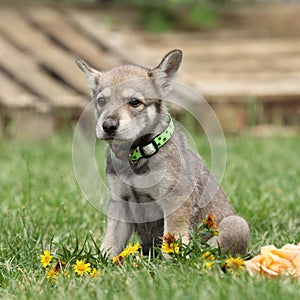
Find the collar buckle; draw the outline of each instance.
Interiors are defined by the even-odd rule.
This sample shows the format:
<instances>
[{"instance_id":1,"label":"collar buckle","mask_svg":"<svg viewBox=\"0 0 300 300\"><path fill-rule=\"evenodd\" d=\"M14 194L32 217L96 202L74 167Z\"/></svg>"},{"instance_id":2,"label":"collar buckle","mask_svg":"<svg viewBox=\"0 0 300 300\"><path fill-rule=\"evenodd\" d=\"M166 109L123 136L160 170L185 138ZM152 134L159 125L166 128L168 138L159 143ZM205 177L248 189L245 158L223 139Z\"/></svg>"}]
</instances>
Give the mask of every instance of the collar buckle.
<instances>
[{"instance_id":1,"label":"collar buckle","mask_svg":"<svg viewBox=\"0 0 300 300\"><path fill-rule=\"evenodd\" d=\"M155 141L154 140L149 144L145 146L141 147L140 148L140 152L141 150L142 157L146 158L150 157L158 152L158 148L159 149Z\"/></svg>"},{"instance_id":2,"label":"collar buckle","mask_svg":"<svg viewBox=\"0 0 300 300\"><path fill-rule=\"evenodd\" d=\"M174 132L174 124L170 115L168 114L167 113L168 121L168 125L166 129L151 140L150 143L144 146L138 146L134 149L132 149L129 153L129 159L132 164L134 164L138 162L141 158L148 158L156 154L160 148L164 146L170 139L172 136Z\"/></svg>"}]
</instances>

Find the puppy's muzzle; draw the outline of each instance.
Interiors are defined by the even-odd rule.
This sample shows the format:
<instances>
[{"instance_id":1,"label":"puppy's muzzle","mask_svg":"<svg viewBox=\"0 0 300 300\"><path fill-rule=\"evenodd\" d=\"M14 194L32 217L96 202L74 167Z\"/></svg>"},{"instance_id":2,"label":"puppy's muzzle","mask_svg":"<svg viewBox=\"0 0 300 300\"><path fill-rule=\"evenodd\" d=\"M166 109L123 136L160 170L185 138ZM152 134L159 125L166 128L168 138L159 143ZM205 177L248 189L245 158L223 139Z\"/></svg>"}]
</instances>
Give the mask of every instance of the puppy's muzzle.
<instances>
[{"instance_id":1,"label":"puppy's muzzle","mask_svg":"<svg viewBox=\"0 0 300 300\"><path fill-rule=\"evenodd\" d=\"M119 126L119 120L117 118L111 117L109 117L103 122L102 127L105 133L111 136L114 136Z\"/></svg>"}]
</instances>

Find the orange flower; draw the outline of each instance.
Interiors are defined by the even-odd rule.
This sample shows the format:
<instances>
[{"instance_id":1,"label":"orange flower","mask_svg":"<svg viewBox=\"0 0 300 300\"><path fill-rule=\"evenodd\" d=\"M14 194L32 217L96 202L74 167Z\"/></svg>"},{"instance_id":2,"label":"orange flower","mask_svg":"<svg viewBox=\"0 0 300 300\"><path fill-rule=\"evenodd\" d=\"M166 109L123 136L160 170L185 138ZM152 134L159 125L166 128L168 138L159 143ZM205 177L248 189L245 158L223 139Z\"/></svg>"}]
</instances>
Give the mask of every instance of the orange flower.
<instances>
[{"instance_id":1,"label":"orange flower","mask_svg":"<svg viewBox=\"0 0 300 300\"><path fill-rule=\"evenodd\" d=\"M244 262L245 265L249 274L252 276L256 273L270 276L271 277L275 277L279 275L290 275L296 278L300 278L300 242L298 245L288 244L279 249L272 245L261 247L261 254L254 257L250 260Z\"/></svg>"},{"instance_id":2,"label":"orange flower","mask_svg":"<svg viewBox=\"0 0 300 300\"><path fill-rule=\"evenodd\" d=\"M162 237L163 243L161 247L161 248L164 253L174 253L179 254L179 245L176 241L175 236L169 232L168 232Z\"/></svg>"},{"instance_id":3,"label":"orange flower","mask_svg":"<svg viewBox=\"0 0 300 300\"><path fill-rule=\"evenodd\" d=\"M216 219L214 215L210 213L209 213L206 218L205 221L206 226L209 228L213 229L217 229Z\"/></svg>"},{"instance_id":4,"label":"orange flower","mask_svg":"<svg viewBox=\"0 0 300 300\"><path fill-rule=\"evenodd\" d=\"M169 243L171 243L177 240L175 238L174 235L169 232L167 232L162 238L164 242Z\"/></svg>"},{"instance_id":5,"label":"orange flower","mask_svg":"<svg viewBox=\"0 0 300 300\"><path fill-rule=\"evenodd\" d=\"M121 266L123 262L123 256L119 254L119 255L116 256L112 258L113 264L114 262L117 266Z\"/></svg>"},{"instance_id":6,"label":"orange flower","mask_svg":"<svg viewBox=\"0 0 300 300\"><path fill-rule=\"evenodd\" d=\"M66 265L67 264L59 260L57 260L55 266L54 265L53 270L55 270L55 272L58 272L63 271Z\"/></svg>"}]
</instances>

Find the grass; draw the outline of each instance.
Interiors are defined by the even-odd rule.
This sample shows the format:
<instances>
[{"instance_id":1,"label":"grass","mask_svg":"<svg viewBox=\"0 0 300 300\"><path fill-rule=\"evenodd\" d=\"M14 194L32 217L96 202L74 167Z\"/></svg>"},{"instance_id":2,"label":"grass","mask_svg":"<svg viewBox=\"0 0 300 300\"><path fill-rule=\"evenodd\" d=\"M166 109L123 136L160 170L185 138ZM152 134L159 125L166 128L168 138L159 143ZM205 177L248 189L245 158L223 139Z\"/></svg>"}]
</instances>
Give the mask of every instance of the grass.
<instances>
[{"instance_id":1,"label":"grass","mask_svg":"<svg viewBox=\"0 0 300 300\"><path fill-rule=\"evenodd\" d=\"M92 261L101 272L97 278L78 278L74 276L59 279L54 285L45 278L45 273L39 261L39 255L46 249L67 260L71 266L77 257L87 259L97 252L97 248L100 243L106 218L90 205L80 192L75 179L72 167L72 133L57 135L43 142L0 140L0 208L2 213L0 220L0 296L4 299L201 299L299 299L300 293L299 284L281 279L254 278L243 272L238 276L227 274L218 269L204 270L198 267L194 260L165 260L160 258L152 260L144 259L138 267L129 262L118 268L101 257ZM227 138L227 166L222 185L236 211L247 219L251 227L252 237L249 253L256 253L261 245L274 244L279 247L287 243L295 243L300 241L300 187L299 182L300 174L299 159L300 141L299 137L276 137L265 139L258 139L246 135ZM203 137L196 137L199 150L205 159L210 159L209 148Z\"/></svg>"}]
</instances>

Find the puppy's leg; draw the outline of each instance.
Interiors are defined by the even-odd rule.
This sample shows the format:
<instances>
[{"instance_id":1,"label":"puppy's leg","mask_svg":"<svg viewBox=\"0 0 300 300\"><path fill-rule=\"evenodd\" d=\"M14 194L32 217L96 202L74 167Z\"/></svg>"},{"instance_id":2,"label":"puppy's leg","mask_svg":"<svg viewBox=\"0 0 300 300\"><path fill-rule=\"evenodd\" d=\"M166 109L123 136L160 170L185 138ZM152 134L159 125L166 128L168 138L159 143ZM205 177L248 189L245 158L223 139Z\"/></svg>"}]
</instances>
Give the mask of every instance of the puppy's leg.
<instances>
[{"instance_id":1,"label":"puppy's leg","mask_svg":"<svg viewBox=\"0 0 300 300\"><path fill-rule=\"evenodd\" d=\"M219 235L212 238L208 241L209 245L216 247L220 246L223 253L228 251L233 255L242 254L246 253L250 237L250 232L249 227L246 221L241 217L236 215L232 215L224 218L218 226Z\"/></svg>"},{"instance_id":2,"label":"puppy's leg","mask_svg":"<svg viewBox=\"0 0 300 300\"><path fill-rule=\"evenodd\" d=\"M129 217L130 212L129 209L128 204L123 202L117 201L111 199L109 202L107 212L108 215L106 229L102 243L100 248L103 253L108 252L111 258L115 256L121 252L126 245L129 239L133 229L133 225L132 223L121 221L124 220L130 220Z\"/></svg>"},{"instance_id":3,"label":"puppy's leg","mask_svg":"<svg viewBox=\"0 0 300 300\"><path fill-rule=\"evenodd\" d=\"M126 245L130 236L132 232L132 224L128 223L121 222L111 219L107 219L107 225L104 237L100 248L102 253L108 252L111 258L115 256L121 252Z\"/></svg>"},{"instance_id":4,"label":"puppy's leg","mask_svg":"<svg viewBox=\"0 0 300 300\"><path fill-rule=\"evenodd\" d=\"M164 222L163 218L152 222L142 223L135 224L135 228L136 230L141 239L142 249L144 255L148 255L153 245L158 246L162 245L161 244L161 238L163 235Z\"/></svg>"},{"instance_id":5,"label":"puppy's leg","mask_svg":"<svg viewBox=\"0 0 300 300\"><path fill-rule=\"evenodd\" d=\"M169 233L170 233L174 235L176 239L181 238L182 243L187 244L188 244L190 238L189 236L188 223L187 216L189 216L187 207L183 205L183 206L178 209L173 213L164 217L164 234Z\"/></svg>"}]
</instances>

